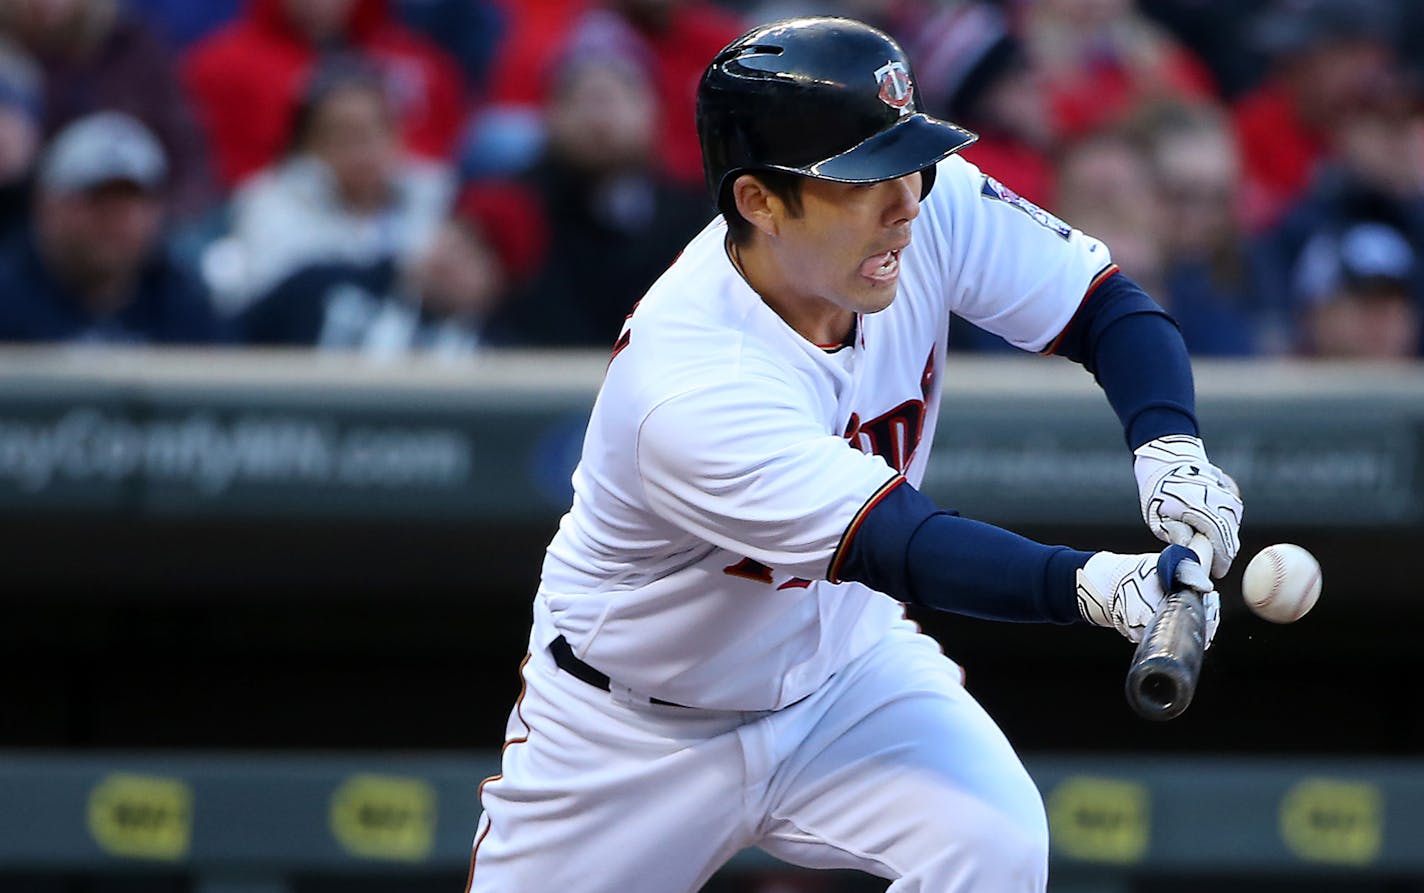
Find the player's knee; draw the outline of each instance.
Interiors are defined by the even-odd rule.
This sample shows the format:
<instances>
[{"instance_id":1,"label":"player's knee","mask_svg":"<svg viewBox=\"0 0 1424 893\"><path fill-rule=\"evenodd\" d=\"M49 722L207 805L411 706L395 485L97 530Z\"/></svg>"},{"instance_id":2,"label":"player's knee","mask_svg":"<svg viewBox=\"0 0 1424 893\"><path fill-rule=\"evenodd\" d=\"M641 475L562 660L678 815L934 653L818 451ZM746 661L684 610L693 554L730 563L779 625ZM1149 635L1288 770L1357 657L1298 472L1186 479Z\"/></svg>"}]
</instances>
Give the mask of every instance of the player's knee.
<instances>
[{"instance_id":1,"label":"player's knee","mask_svg":"<svg viewBox=\"0 0 1424 893\"><path fill-rule=\"evenodd\" d=\"M987 804L978 819L972 823L972 833L976 836L975 847L991 855L996 864L1017 867L1014 872L1041 869L1046 874L1049 844L1049 827L1042 796L1026 771L1020 771L1015 783L1003 784L992 804Z\"/></svg>"},{"instance_id":2,"label":"player's knee","mask_svg":"<svg viewBox=\"0 0 1424 893\"><path fill-rule=\"evenodd\" d=\"M1016 825L1011 827L999 829L991 841L986 841L987 847L992 853L993 873L1003 879L1005 886L996 889L1015 890L1041 890L1047 879L1049 845L1046 827L1041 829Z\"/></svg>"},{"instance_id":3,"label":"player's knee","mask_svg":"<svg viewBox=\"0 0 1424 893\"><path fill-rule=\"evenodd\" d=\"M963 889L1000 891L1004 893L1042 893L1047 883L1049 844L1047 824L1040 801L1034 809L1021 809L1011 815L1000 813L984 816L970 827L964 837L949 852L957 851L958 870L962 877L973 877L973 883Z\"/></svg>"},{"instance_id":4,"label":"player's knee","mask_svg":"<svg viewBox=\"0 0 1424 893\"><path fill-rule=\"evenodd\" d=\"M970 866L966 876L974 879L965 890L993 890L1002 893L1042 893L1046 889L1048 869L1048 838L1046 829L1005 821L985 823L966 847Z\"/></svg>"},{"instance_id":5,"label":"player's knee","mask_svg":"<svg viewBox=\"0 0 1424 893\"><path fill-rule=\"evenodd\" d=\"M1047 823L1040 799L1032 800L965 811L963 802L944 815L955 815L957 820L930 823L934 831L922 837L911 853L903 851L900 864L905 871L897 885L889 888L897 893L978 893L983 890L998 893L1043 893L1047 883L1049 841Z\"/></svg>"}]
</instances>

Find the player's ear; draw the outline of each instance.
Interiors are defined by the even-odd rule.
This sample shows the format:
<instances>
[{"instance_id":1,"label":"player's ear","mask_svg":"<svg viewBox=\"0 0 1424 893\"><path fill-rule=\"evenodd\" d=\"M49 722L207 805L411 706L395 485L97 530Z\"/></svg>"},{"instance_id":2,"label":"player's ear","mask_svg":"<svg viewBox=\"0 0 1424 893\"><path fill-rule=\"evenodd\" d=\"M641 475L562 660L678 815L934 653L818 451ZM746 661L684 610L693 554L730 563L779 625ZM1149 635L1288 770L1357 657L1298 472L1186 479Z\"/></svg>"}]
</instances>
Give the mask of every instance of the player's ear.
<instances>
[{"instance_id":1,"label":"player's ear","mask_svg":"<svg viewBox=\"0 0 1424 893\"><path fill-rule=\"evenodd\" d=\"M750 174L742 174L734 181L732 189L737 211L755 228L770 236L778 235L779 221L785 210L782 201L756 177Z\"/></svg>"}]
</instances>

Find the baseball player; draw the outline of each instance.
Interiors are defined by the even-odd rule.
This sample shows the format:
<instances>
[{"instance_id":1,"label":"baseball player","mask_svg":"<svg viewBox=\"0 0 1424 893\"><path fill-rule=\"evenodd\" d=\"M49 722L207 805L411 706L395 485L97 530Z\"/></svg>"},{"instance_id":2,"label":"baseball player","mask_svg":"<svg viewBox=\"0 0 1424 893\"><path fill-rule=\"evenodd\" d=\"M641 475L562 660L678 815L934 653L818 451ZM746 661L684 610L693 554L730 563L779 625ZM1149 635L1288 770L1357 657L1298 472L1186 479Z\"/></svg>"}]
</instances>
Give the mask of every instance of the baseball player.
<instances>
[{"instance_id":1,"label":"baseball player","mask_svg":"<svg viewBox=\"0 0 1424 893\"><path fill-rule=\"evenodd\" d=\"M1218 578L1236 555L1241 503L1228 479L1209 462L1198 434L1189 361L1171 318L1111 263L1107 246L1035 207L955 154L976 137L920 112L908 59L886 34L848 19L806 18L756 28L714 58L699 87L698 120L708 183L721 211L637 305L617 340L574 476L575 500L546 553L520 698L510 716L501 774L482 784L469 893L691 893L739 850L753 845L803 867L856 869L890 880L893 893L1016 893L1046 889L1048 831L1040 795L1000 730L962 686L961 670L905 618L903 602L996 620L1105 625L1136 641L1163 597L1158 564L1204 593L1213 633L1220 604L1209 577L1178 544L1162 554L1124 555L1047 546L936 507L919 491L937 421L951 311L1030 351L1063 354L1093 371L1125 428L1148 525L1159 538L1183 545L1196 530L1212 541Z\"/></svg>"}]
</instances>

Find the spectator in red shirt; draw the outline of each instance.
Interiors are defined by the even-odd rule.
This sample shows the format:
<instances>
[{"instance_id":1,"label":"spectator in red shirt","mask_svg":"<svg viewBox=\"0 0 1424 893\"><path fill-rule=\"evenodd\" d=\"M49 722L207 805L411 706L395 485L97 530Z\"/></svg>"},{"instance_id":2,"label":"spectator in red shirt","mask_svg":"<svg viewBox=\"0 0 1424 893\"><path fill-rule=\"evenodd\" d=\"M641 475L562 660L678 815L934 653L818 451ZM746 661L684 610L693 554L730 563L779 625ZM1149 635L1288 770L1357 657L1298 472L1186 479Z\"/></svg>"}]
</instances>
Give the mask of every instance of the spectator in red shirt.
<instances>
[{"instance_id":1,"label":"spectator in red shirt","mask_svg":"<svg viewBox=\"0 0 1424 893\"><path fill-rule=\"evenodd\" d=\"M285 146L293 112L312 67L322 54L334 51L360 52L380 68L399 113L404 142L410 150L428 157L445 157L451 150L462 117L463 90L458 69L445 53L391 18L385 0L250 0L245 17L223 28L194 46L184 61L184 77L209 138L221 182L228 188L272 162Z\"/></svg>"},{"instance_id":2,"label":"spectator in red shirt","mask_svg":"<svg viewBox=\"0 0 1424 893\"><path fill-rule=\"evenodd\" d=\"M1255 232L1271 227L1305 193L1320 163L1327 157L1331 136L1338 132L1355 107L1367 101L1397 78L1390 43L1394 14L1387 0L1281 0L1258 24L1257 39L1273 53L1272 73L1264 83L1237 102L1232 113L1243 156L1247 225Z\"/></svg>"},{"instance_id":3,"label":"spectator in red shirt","mask_svg":"<svg viewBox=\"0 0 1424 893\"><path fill-rule=\"evenodd\" d=\"M1056 131L1063 140L1084 136L1097 129L1125 122L1136 110L1156 101L1207 99L1217 95L1207 67L1162 29L1136 11L1132 0L1027 0L1021 30L1033 62L1041 71Z\"/></svg>"}]
</instances>

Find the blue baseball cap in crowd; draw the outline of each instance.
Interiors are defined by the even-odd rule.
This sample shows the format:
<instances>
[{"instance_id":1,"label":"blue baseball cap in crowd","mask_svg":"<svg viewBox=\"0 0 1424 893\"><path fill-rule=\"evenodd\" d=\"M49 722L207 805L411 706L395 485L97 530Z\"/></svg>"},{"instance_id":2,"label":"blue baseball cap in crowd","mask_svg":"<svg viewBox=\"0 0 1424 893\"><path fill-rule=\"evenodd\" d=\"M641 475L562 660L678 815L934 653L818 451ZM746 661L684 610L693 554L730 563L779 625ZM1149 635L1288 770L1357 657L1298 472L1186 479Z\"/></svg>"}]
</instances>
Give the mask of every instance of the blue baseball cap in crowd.
<instances>
[{"instance_id":1,"label":"blue baseball cap in crowd","mask_svg":"<svg viewBox=\"0 0 1424 893\"><path fill-rule=\"evenodd\" d=\"M51 142L40 164L38 180L40 187L46 191L64 193L84 192L111 183L131 183L146 191L158 191L166 181L169 169L166 154L154 134L137 119L125 113L109 111L92 114L74 121L59 132Z\"/></svg>"},{"instance_id":2,"label":"blue baseball cap in crowd","mask_svg":"<svg viewBox=\"0 0 1424 893\"><path fill-rule=\"evenodd\" d=\"M1295 273L1296 291L1300 298L1310 303L1326 301L1342 289L1370 291L1389 289L1410 289L1418 272L1417 255L1407 238L1394 226L1377 220L1352 223L1337 232L1324 232L1313 237L1302 251Z\"/></svg>"}]
</instances>

